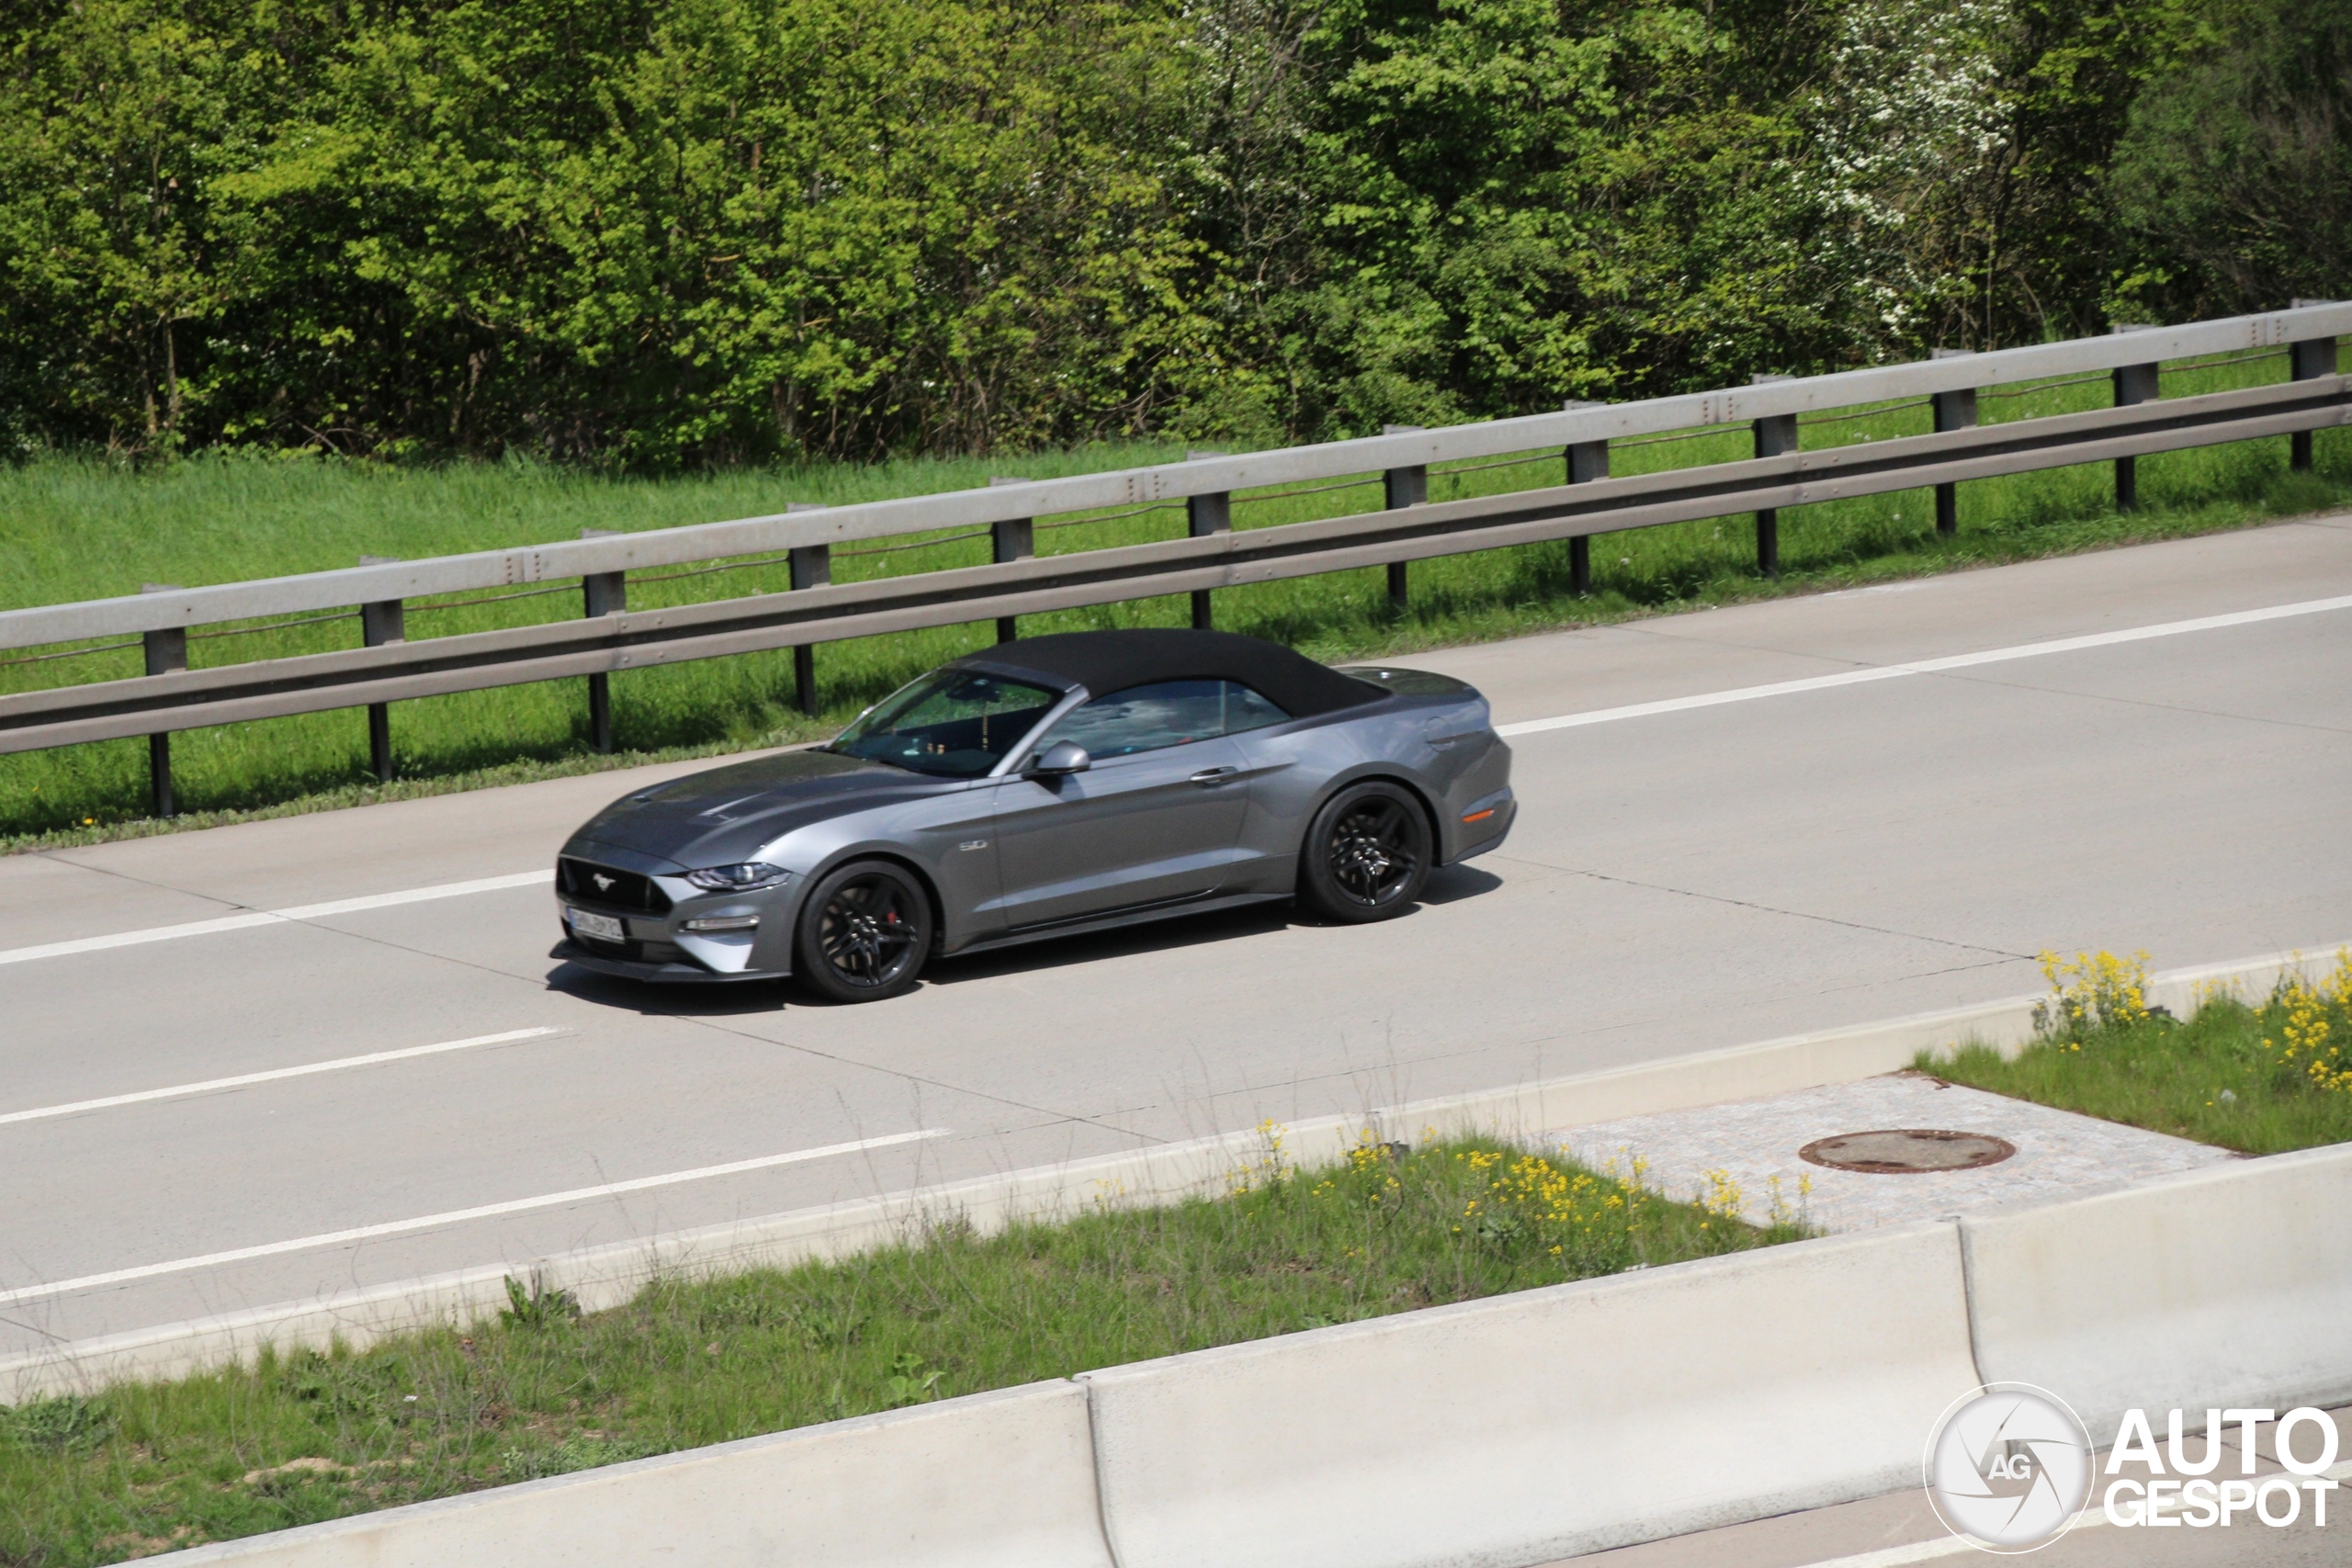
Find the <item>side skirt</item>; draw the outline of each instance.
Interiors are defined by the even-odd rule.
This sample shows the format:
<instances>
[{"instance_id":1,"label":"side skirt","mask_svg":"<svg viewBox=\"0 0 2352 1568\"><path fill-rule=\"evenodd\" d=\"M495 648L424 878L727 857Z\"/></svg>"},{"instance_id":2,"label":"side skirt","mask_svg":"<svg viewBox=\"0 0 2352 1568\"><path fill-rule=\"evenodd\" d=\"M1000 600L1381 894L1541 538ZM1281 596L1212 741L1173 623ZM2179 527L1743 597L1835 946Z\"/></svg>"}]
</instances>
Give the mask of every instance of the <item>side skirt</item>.
<instances>
[{"instance_id":1,"label":"side skirt","mask_svg":"<svg viewBox=\"0 0 2352 1568\"><path fill-rule=\"evenodd\" d=\"M1291 899L1291 893L1252 892L1161 903L1051 924L1031 927L978 940L944 953L941 956L959 956L1062 937L1125 927L1179 917Z\"/></svg>"}]
</instances>

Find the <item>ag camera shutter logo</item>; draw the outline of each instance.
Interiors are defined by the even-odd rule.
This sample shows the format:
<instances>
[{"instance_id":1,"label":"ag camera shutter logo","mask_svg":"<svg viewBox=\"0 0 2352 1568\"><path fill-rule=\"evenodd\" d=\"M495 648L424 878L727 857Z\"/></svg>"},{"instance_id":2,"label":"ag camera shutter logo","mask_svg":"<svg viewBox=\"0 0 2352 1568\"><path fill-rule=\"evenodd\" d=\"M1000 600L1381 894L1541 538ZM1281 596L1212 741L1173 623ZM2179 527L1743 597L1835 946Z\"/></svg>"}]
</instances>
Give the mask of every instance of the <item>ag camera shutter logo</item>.
<instances>
[{"instance_id":1,"label":"ag camera shutter logo","mask_svg":"<svg viewBox=\"0 0 2352 1568\"><path fill-rule=\"evenodd\" d=\"M2022 1383L1994 1383L1964 1395L1943 1413L1931 1431L1924 1463L1926 1487L1931 1505L1948 1529L1984 1550L2004 1554L2030 1551L2058 1539L2075 1521L2087 1497L2093 1474L2092 1448L2086 1427L2071 1408L2048 1391Z\"/></svg>"}]
</instances>

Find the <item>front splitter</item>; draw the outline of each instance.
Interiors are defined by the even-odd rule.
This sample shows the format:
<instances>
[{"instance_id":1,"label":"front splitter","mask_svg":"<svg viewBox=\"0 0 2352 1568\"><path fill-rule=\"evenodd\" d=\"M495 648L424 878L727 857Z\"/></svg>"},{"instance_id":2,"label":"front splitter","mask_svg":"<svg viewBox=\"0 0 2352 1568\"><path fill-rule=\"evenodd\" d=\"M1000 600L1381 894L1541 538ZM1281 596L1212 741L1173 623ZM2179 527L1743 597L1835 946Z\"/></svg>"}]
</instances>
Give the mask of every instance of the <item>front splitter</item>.
<instances>
[{"instance_id":1,"label":"front splitter","mask_svg":"<svg viewBox=\"0 0 2352 1568\"><path fill-rule=\"evenodd\" d=\"M789 971L750 971L722 974L688 964L671 962L658 964L609 958L592 953L566 939L551 949L548 957L609 976L656 984L729 984L748 981L789 979Z\"/></svg>"}]
</instances>

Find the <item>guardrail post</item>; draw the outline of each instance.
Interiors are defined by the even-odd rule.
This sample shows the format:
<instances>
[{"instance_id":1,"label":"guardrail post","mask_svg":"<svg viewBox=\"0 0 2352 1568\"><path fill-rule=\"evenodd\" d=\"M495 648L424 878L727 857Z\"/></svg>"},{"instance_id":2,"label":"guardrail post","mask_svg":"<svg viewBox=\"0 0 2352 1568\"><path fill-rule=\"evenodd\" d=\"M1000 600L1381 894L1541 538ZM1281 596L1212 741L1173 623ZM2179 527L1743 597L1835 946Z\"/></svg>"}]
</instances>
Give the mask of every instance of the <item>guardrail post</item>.
<instances>
[{"instance_id":1,"label":"guardrail post","mask_svg":"<svg viewBox=\"0 0 2352 1568\"><path fill-rule=\"evenodd\" d=\"M183 627L146 631L141 636L145 674L152 676L182 671L187 668L187 633ZM170 735L168 731L149 736L152 815L160 819L177 816L171 762ZM142 583L141 593L175 592L179 585Z\"/></svg>"},{"instance_id":2,"label":"guardrail post","mask_svg":"<svg viewBox=\"0 0 2352 1568\"><path fill-rule=\"evenodd\" d=\"M1034 517L995 522L990 525L992 560L999 564L1033 558L1034 554ZM997 619L998 642L1002 643L1017 640L1017 616L1003 616ZM1018 477L989 476L989 484L992 487L1030 482Z\"/></svg>"},{"instance_id":3,"label":"guardrail post","mask_svg":"<svg viewBox=\"0 0 2352 1568\"><path fill-rule=\"evenodd\" d=\"M2337 340L2332 337L2301 341L2290 344L2290 380L2310 379L2337 374ZM2313 467L2313 432L2307 431L2290 433L2290 471L2311 471ZM2291 301L2292 308L2299 309L2331 303L2335 301L2298 298Z\"/></svg>"},{"instance_id":4,"label":"guardrail post","mask_svg":"<svg viewBox=\"0 0 2352 1568\"><path fill-rule=\"evenodd\" d=\"M1796 414L1762 417L1753 421L1754 454L1759 459L1798 450L1799 435ZM1779 547L1776 509L1760 509L1755 513L1758 570L1762 576L1777 579L1779 572ZM1795 379L1788 375L1752 375L1751 384L1763 384Z\"/></svg>"},{"instance_id":5,"label":"guardrail post","mask_svg":"<svg viewBox=\"0 0 2352 1568\"><path fill-rule=\"evenodd\" d=\"M789 552L789 567L792 590L798 591L831 583L830 546L793 547ZM813 717L820 711L813 661L814 645L803 644L794 649L795 684L797 705L803 714Z\"/></svg>"},{"instance_id":6,"label":"guardrail post","mask_svg":"<svg viewBox=\"0 0 2352 1568\"><path fill-rule=\"evenodd\" d=\"M1978 389L1969 388L1931 394L1932 430L1938 434L1973 427L1978 423ZM1957 485L1948 481L1935 486L1935 525L1937 535L1948 538L1957 536ZM1933 360L1973 355L1975 351L1939 347L1930 350Z\"/></svg>"},{"instance_id":7,"label":"guardrail post","mask_svg":"<svg viewBox=\"0 0 2352 1568\"><path fill-rule=\"evenodd\" d=\"M2111 373L2114 405L2120 407L2160 399L2161 395L2158 364L2153 363L2116 367ZM2120 513L2138 509L2136 487L2136 457L2127 457L2114 459L2116 508ZM2119 334L2147 329L2147 323L2113 323L2112 331Z\"/></svg>"},{"instance_id":8,"label":"guardrail post","mask_svg":"<svg viewBox=\"0 0 2352 1568\"><path fill-rule=\"evenodd\" d=\"M1568 444L1564 450L1566 481L1571 484L1590 482L1609 478L1609 442L1600 441ZM1570 538L1570 585L1572 594L1581 597L1589 594L1591 582L1590 558L1590 536L1580 535ZM1564 411L1606 406L1599 402L1571 399L1564 403Z\"/></svg>"},{"instance_id":9,"label":"guardrail post","mask_svg":"<svg viewBox=\"0 0 2352 1568\"><path fill-rule=\"evenodd\" d=\"M627 607L626 572L583 574L583 617L595 618L624 612ZM611 753L616 746L610 698L609 674L599 672L587 676L592 748L599 753ZM622 531L585 527L579 531L582 538L615 536Z\"/></svg>"},{"instance_id":10,"label":"guardrail post","mask_svg":"<svg viewBox=\"0 0 2352 1568\"><path fill-rule=\"evenodd\" d=\"M1187 497L1188 536L1195 537L1231 531L1230 492L1215 492ZM1213 629L1211 593L1205 589L1192 592L1192 624L1194 629ZM1226 456L1225 452L1211 450L1187 450L1186 462Z\"/></svg>"},{"instance_id":11,"label":"guardrail post","mask_svg":"<svg viewBox=\"0 0 2352 1568\"><path fill-rule=\"evenodd\" d=\"M795 591L831 583L830 547L826 546L793 547L788 551L789 587ZM804 715L814 716L818 710L812 644L795 646L793 655L797 706ZM825 503L792 502L786 505L787 514L825 509Z\"/></svg>"},{"instance_id":12,"label":"guardrail post","mask_svg":"<svg viewBox=\"0 0 2352 1568\"><path fill-rule=\"evenodd\" d=\"M1427 503L1428 472L1426 463L1387 469L1384 473L1384 508L1399 509ZM1408 562L1397 561L1386 564L1388 597L1393 609L1402 614L1408 606ZM1408 424L1383 424L1383 435L1419 432L1426 427Z\"/></svg>"},{"instance_id":13,"label":"guardrail post","mask_svg":"<svg viewBox=\"0 0 2352 1568\"><path fill-rule=\"evenodd\" d=\"M396 599L364 604L360 608L364 646L372 647L404 642L404 612L402 600ZM394 773L389 723L389 703L373 703L368 706L368 742L371 770L379 783L390 783ZM359 566L394 564L398 558L362 554Z\"/></svg>"}]
</instances>

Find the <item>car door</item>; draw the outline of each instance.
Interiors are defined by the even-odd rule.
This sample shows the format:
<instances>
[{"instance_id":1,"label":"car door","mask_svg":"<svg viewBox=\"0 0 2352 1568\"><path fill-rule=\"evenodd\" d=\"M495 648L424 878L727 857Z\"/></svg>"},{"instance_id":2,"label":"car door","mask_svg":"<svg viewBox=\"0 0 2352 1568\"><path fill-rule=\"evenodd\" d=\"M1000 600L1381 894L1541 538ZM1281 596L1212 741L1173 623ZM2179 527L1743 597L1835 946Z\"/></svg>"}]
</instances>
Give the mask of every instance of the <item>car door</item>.
<instances>
[{"instance_id":1,"label":"car door","mask_svg":"<svg viewBox=\"0 0 2352 1568\"><path fill-rule=\"evenodd\" d=\"M1005 923L1015 930L1212 895L1227 881L1248 802L1242 759L1236 743L1223 734L1224 696L1219 681L1161 682L1095 698L1066 716L1031 749L1036 753L1065 739L1086 748L1092 761L1088 771L1053 778L1006 777L998 789L996 829Z\"/></svg>"}]
</instances>

